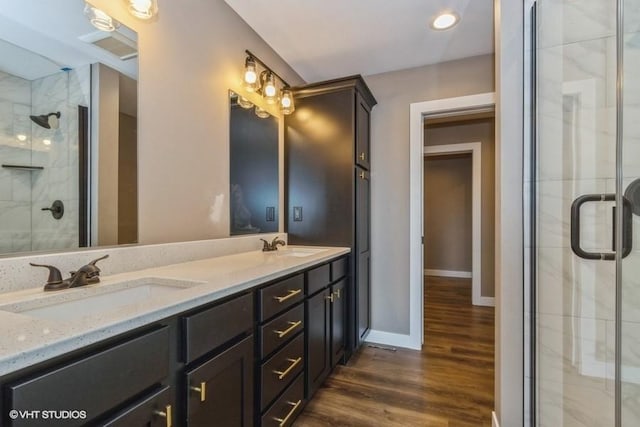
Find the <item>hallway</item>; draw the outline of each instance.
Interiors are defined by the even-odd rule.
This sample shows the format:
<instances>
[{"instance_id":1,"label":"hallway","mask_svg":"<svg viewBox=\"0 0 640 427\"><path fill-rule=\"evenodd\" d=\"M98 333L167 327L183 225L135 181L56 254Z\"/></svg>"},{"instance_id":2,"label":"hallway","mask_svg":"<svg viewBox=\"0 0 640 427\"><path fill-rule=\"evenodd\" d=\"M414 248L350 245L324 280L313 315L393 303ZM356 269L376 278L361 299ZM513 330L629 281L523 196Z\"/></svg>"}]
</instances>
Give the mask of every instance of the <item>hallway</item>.
<instances>
[{"instance_id":1,"label":"hallway","mask_svg":"<svg viewBox=\"0 0 640 427\"><path fill-rule=\"evenodd\" d=\"M471 285L469 279L454 279L426 276L425 281L425 341L422 352L399 349L395 352L366 346L352 358L347 366L338 366L296 422L294 426L401 426L466 427L491 426L491 411L493 407L494 373L494 308L471 306Z\"/></svg>"}]
</instances>

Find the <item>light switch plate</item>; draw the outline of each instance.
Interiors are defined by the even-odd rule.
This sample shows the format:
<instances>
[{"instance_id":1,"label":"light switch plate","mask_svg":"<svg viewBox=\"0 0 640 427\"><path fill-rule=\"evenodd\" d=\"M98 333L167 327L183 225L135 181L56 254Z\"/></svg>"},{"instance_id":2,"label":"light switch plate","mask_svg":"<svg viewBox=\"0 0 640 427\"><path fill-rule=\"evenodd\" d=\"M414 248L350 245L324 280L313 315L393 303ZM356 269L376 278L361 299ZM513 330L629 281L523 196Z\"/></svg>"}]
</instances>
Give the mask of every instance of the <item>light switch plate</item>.
<instances>
[{"instance_id":1,"label":"light switch plate","mask_svg":"<svg viewBox=\"0 0 640 427\"><path fill-rule=\"evenodd\" d=\"M293 207L293 221L296 222L301 222L303 219L302 207L300 206L297 206Z\"/></svg>"}]
</instances>

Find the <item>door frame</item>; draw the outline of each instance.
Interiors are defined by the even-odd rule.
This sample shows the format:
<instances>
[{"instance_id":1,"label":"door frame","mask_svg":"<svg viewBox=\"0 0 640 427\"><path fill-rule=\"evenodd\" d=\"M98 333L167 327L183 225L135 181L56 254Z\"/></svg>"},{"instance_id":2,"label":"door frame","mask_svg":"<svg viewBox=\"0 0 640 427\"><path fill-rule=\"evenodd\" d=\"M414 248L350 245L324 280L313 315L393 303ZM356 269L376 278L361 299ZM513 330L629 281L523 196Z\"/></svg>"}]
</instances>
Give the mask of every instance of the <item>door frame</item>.
<instances>
[{"instance_id":1,"label":"door frame","mask_svg":"<svg viewBox=\"0 0 640 427\"><path fill-rule=\"evenodd\" d=\"M420 349L423 342L424 297L423 292L424 275L422 238L423 234L423 188L424 172L423 168L424 160L424 118L429 117L453 117L473 113L495 111L496 97L495 92L479 94L414 103L410 104L410 151L409 186L410 190L409 207L410 214L409 221L409 274L410 284L409 295L410 299L409 314L409 338L410 348Z\"/></svg>"},{"instance_id":2,"label":"door frame","mask_svg":"<svg viewBox=\"0 0 640 427\"><path fill-rule=\"evenodd\" d=\"M472 304L478 306L494 306L494 297L483 297L481 292L482 276L482 208L481 204L482 198L482 153L481 142L472 142L468 143L461 143L431 146L424 146L424 159L453 154L471 154L472 160L472 244L472 267L471 271L472 289ZM426 235L427 231L423 221L423 229ZM429 271L425 269L425 274Z\"/></svg>"}]
</instances>

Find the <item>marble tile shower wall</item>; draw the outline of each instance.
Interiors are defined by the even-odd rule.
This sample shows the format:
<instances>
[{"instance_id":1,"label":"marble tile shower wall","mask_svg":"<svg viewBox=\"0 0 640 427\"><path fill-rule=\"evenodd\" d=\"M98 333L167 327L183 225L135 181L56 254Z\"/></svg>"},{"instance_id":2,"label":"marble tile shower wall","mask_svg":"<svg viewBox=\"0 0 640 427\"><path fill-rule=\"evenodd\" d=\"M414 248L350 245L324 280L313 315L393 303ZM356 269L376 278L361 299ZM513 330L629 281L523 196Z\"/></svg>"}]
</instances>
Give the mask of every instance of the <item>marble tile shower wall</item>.
<instances>
[{"instance_id":1,"label":"marble tile shower wall","mask_svg":"<svg viewBox=\"0 0 640 427\"><path fill-rule=\"evenodd\" d=\"M0 71L0 164L7 164L31 165L31 126L29 118L31 111L31 86L29 81ZM0 253L27 251L31 250L31 173L27 172L0 168Z\"/></svg>"},{"instance_id":2,"label":"marble tile shower wall","mask_svg":"<svg viewBox=\"0 0 640 427\"><path fill-rule=\"evenodd\" d=\"M615 152L615 85L616 81L615 0L592 0L584 2L565 0L544 0L539 2L538 55L538 124L539 128L537 186L538 355L538 418L540 426L606 426L614 424L613 341L615 336L608 326L615 318L615 262L582 260L572 253L570 241L570 208L574 199L583 194L607 192L616 175ZM585 250L611 252L612 203L591 203L582 208L582 245Z\"/></svg>"},{"instance_id":3,"label":"marble tile shower wall","mask_svg":"<svg viewBox=\"0 0 640 427\"><path fill-rule=\"evenodd\" d=\"M33 163L44 167L44 171L32 174L32 250L45 250L77 247L79 242L79 208L78 105L89 106L90 100L90 67L87 65L68 72L61 72L32 82L32 102L34 114L46 114L61 111L59 130L46 129L36 125L33 126ZM62 200L65 206L65 215L59 220L54 219L50 212L40 210L50 205L55 200Z\"/></svg>"}]
</instances>

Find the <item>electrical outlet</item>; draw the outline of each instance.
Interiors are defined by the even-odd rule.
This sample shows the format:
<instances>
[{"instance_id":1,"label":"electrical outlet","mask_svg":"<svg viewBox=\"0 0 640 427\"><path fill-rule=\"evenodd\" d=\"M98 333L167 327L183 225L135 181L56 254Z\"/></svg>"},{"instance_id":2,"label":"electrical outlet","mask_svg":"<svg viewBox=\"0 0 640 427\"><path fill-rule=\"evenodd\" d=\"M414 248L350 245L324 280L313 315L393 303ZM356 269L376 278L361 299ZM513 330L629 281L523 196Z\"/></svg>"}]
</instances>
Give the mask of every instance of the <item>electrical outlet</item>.
<instances>
[{"instance_id":1,"label":"electrical outlet","mask_svg":"<svg viewBox=\"0 0 640 427\"><path fill-rule=\"evenodd\" d=\"M301 222L303 219L303 214L302 207L300 206L296 206L294 207L293 208L293 221L296 222Z\"/></svg>"},{"instance_id":2,"label":"electrical outlet","mask_svg":"<svg viewBox=\"0 0 640 427\"><path fill-rule=\"evenodd\" d=\"M270 206L266 208L266 220L267 222L271 222L275 221L275 207L271 206Z\"/></svg>"}]
</instances>

